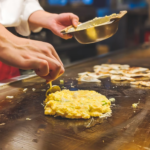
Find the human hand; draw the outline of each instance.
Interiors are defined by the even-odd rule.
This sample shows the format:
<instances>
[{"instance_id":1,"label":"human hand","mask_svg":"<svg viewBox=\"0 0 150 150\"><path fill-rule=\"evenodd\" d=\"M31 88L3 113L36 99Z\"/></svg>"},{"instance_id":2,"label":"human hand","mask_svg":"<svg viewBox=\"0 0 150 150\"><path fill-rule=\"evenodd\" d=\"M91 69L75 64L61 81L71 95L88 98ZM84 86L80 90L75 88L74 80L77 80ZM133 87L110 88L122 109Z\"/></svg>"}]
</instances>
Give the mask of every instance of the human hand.
<instances>
[{"instance_id":1,"label":"human hand","mask_svg":"<svg viewBox=\"0 0 150 150\"><path fill-rule=\"evenodd\" d=\"M0 60L5 63L12 66L17 67L17 68L26 70L31 69L35 70L36 74L45 79L48 81L53 81L64 73L64 68L62 63L60 59L52 45L49 44L44 42L36 41L27 39L19 38L15 36L14 35L15 38L11 41L6 39L5 38L3 42L3 37L1 40L1 45L3 45L1 49L0 50L1 55L0 56ZM14 39L17 38L17 40Z\"/></svg>"},{"instance_id":2,"label":"human hand","mask_svg":"<svg viewBox=\"0 0 150 150\"><path fill-rule=\"evenodd\" d=\"M79 17L72 13L65 13L57 14L49 13L45 11L41 10L38 11L35 11L35 12L31 14L28 20L29 21L30 29L34 30L35 29L38 27L41 27L46 28L50 30L56 35L64 39L68 39L72 38L72 35L68 34L63 35L60 31L67 27L71 25L75 26L76 28L79 23Z\"/></svg>"},{"instance_id":3,"label":"human hand","mask_svg":"<svg viewBox=\"0 0 150 150\"><path fill-rule=\"evenodd\" d=\"M61 33L61 29L62 30L67 27L71 25L75 26L73 27L77 27L77 26L79 23L79 17L74 14L70 13L63 13L61 14L54 14L49 17L48 24L48 29L49 29L56 35L64 39L68 39L72 38L72 35L68 34L65 34L65 35Z\"/></svg>"}]
</instances>

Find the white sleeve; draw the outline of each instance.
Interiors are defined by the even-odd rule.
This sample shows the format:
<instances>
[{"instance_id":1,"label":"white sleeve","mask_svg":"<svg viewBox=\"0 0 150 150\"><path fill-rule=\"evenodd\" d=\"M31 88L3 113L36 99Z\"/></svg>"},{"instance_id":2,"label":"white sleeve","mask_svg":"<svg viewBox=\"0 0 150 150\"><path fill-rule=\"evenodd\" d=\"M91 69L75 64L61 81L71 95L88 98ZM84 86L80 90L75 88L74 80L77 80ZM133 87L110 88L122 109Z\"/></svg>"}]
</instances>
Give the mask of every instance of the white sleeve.
<instances>
[{"instance_id":1,"label":"white sleeve","mask_svg":"<svg viewBox=\"0 0 150 150\"><path fill-rule=\"evenodd\" d=\"M38 1L39 0L24 0L22 14L21 12L20 19L20 25L16 27L16 31L20 34L24 36L26 36L30 35L31 32L28 21L29 16L34 12L38 10L43 10L43 9L40 5ZM43 28L39 27L37 28L32 32L38 32Z\"/></svg>"}]
</instances>

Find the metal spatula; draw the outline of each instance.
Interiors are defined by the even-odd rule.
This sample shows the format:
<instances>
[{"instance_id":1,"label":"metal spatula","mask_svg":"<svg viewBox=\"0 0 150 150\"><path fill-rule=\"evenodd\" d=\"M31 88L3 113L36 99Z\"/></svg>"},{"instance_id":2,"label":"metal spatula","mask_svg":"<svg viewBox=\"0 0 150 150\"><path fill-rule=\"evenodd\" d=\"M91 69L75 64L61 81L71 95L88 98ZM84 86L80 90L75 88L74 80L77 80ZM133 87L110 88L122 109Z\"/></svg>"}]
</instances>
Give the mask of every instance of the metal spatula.
<instances>
[{"instance_id":1,"label":"metal spatula","mask_svg":"<svg viewBox=\"0 0 150 150\"><path fill-rule=\"evenodd\" d=\"M51 86L50 87L47 91L46 93L46 97L49 93L55 93L57 91L61 91L61 88L57 85L53 85L52 87L52 82L47 83Z\"/></svg>"},{"instance_id":2,"label":"metal spatula","mask_svg":"<svg viewBox=\"0 0 150 150\"><path fill-rule=\"evenodd\" d=\"M113 15L103 17L95 18L94 19L87 22L81 23L75 28L72 26L70 26L61 31L61 33L66 34L70 34L74 35L75 38L79 43L84 44L94 43L100 41L104 40L110 37L115 34L118 29L118 25L120 20L127 12L128 11L122 11L118 14L111 14Z\"/></svg>"}]
</instances>

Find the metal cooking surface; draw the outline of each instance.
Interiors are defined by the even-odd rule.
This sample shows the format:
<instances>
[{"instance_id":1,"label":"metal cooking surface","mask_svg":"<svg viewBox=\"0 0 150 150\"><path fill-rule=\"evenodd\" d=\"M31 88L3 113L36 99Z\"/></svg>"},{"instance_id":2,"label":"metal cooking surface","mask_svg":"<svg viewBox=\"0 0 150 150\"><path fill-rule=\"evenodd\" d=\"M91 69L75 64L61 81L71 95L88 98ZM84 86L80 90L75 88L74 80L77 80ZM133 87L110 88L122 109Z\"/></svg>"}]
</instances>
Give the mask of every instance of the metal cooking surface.
<instances>
[{"instance_id":1,"label":"metal cooking surface","mask_svg":"<svg viewBox=\"0 0 150 150\"><path fill-rule=\"evenodd\" d=\"M76 79L78 72L91 71L93 66L103 63L114 63L129 64L132 66L150 67L150 46L143 46L135 50L131 50L125 51L101 58L94 59L91 61L68 67L65 74L60 78L65 80L65 86L71 90L84 89L95 90L105 95L109 98L114 97L116 100L115 104L112 108L112 117L105 119L101 119L97 118L93 120L75 120L65 119L58 117L44 116L44 109L41 104L45 98L45 91L41 90L48 88L44 80L38 77L36 77L13 83L8 86L5 86L0 89L0 150L73 150L146 150L150 150L150 90L147 88L131 88L128 83L120 84L112 84L109 78L103 79L101 84L99 83L78 83ZM138 103L140 99L140 104L136 110L131 107L133 103ZM15 97L12 99L6 99L6 96L13 96ZM26 93L22 92L24 88L28 88ZM59 84L59 79L52 84ZM88 126L91 121L91 123L90 129ZM33 87L36 91L31 91ZM26 118L30 118L32 120L26 120ZM74 87L73 89L71 86L71 82Z\"/></svg>"}]
</instances>

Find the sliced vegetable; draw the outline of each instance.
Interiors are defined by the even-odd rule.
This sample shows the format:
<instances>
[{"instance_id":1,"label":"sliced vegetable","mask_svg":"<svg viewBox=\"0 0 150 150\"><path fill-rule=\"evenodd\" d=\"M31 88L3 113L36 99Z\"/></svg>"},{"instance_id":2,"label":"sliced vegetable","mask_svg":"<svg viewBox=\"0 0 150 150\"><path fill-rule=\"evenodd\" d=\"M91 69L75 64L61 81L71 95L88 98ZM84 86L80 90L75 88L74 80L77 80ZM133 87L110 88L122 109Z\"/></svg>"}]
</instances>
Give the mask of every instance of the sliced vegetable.
<instances>
[{"instance_id":1,"label":"sliced vegetable","mask_svg":"<svg viewBox=\"0 0 150 150\"><path fill-rule=\"evenodd\" d=\"M60 80L60 84L63 85L64 84L64 80Z\"/></svg>"}]
</instances>

